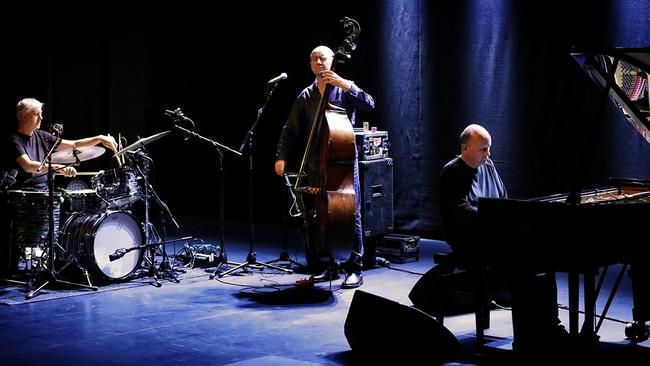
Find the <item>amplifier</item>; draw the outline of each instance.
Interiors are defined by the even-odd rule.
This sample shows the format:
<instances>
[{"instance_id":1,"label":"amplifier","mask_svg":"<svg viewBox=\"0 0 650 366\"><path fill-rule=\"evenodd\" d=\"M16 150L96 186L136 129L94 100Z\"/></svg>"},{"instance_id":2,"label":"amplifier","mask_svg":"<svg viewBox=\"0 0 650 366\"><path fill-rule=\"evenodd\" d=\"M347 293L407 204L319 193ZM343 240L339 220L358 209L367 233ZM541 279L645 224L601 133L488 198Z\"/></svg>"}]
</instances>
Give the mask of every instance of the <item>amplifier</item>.
<instances>
[{"instance_id":1,"label":"amplifier","mask_svg":"<svg viewBox=\"0 0 650 366\"><path fill-rule=\"evenodd\" d=\"M376 256L383 257L392 262L397 263L403 263L417 261L419 260L420 244L420 237L418 236L392 233L384 236L383 240L378 243L376 249Z\"/></svg>"},{"instance_id":2,"label":"amplifier","mask_svg":"<svg viewBox=\"0 0 650 366\"><path fill-rule=\"evenodd\" d=\"M384 158L388 157L389 146L388 133L387 131L369 131L365 132L361 131L355 131L356 144L357 146L359 160L371 160Z\"/></svg>"},{"instance_id":3,"label":"amplifier","mask_svg":"<svg viewBox=\"0 0 650 366\"><path fill-rule=\"evenodd\" d=\"M361 207L362 225L364 234L364 238L375 236L379 237L392 232L394 223L393 204L393 159L389 158L384 159L366 160L359 161L359 169L361 201Z\"/></svg>"}]
</instances>

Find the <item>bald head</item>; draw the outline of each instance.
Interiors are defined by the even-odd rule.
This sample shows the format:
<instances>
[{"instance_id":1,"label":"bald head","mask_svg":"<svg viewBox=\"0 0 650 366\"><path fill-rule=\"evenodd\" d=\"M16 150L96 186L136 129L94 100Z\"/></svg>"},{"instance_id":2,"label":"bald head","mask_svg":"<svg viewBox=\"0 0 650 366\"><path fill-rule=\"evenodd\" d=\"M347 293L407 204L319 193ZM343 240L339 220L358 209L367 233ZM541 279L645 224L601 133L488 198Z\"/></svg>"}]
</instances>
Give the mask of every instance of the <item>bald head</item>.
<instances>
[{"instance_id":1,"label":"bald head","mask_svg":"<svg viewBox=\"0 0 650 366\"><path fill-rule=\"evenodd\" d=\"M319 46L318 46L312 50L311 55L318 53L327 57L331 57L330 58L334 55L334 53L330 48L326 46L321 45Z\"/></svg>"},{"instance_id":2,"label":"bald head","mask_svg":"<svg viewBox=\"0 0 650 366\"><path fill-rule=\"evenodd\" d=\"M317 76L321 75L324 70L331 70L333 60L334 52L328 47L322 45L317 47L311 52L310 57L310 64L312 72Z\"/></svg>"},{"instance_id":3,"label":"bald head","mask_svg":"<svg viewBox=\"0 0 650 366\"><path fill-rule=\"evenodd\" d=\"M477 124L471 124L464 129L460 136L461 155L460 158L469 166L473 168L477 168L484 163L490 157L491 137L485 128Z\"/></svg>"},{"instance_id":4,"label":"bald head","mask_svg":"<svg viewBox=\"0 0 650 366\"><path fill-rule=\"evenodd\" d=\"M468 140L474 136L480 138L487 140L491 145L491 137L489 133L485 128L480 125L476 124L469 124L463 131L460 136L460 142L461 146L467 143Z\"/></svg>"}]
</instances>

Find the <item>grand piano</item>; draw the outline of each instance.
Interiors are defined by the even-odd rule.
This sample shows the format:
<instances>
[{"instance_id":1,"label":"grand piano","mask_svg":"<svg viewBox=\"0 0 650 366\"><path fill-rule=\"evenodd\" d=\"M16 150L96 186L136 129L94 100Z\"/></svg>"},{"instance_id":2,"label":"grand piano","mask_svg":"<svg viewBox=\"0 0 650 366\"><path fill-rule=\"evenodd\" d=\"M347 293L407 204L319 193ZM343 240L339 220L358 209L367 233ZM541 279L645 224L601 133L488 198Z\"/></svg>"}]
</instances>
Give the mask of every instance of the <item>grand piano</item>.
<instances>
[{"instance_id":1,"label":"grand piano","mask_svg":"<svg viewBox=\"0 0 650 366\"><path fill-rule=\"evenodd\" d=\"M624 272L629 266L632 283L634 307L632 311L633 322L625 328L625 334L632 340L640 341L648 338L649 330L645 324L650 318L650 247L647 237L647 229L650 222L650 177L610 178L608 186L585 190L577 183L569 192L525 200L478 198L478 209L486 237L494 249L487 259L494 266L508 269L509 273L514 276L554 271L568 273L569 308L569 333L576 338L598 342L596 319L603 319ZM592 52L577 52L570 54L578 64L598 86L604 98L613 102L646 142L650 143L650 99L648 95L648 75L650 71L650 52L646 49L609 49ZM597 275L603 276L608 265L624 263L616 284L600 317L596 315L596 303L602 282L596 283ZM513 331L516 345L518 335L523 333L516 311L513 307ZM582 274L582 284L584 321L580 327L580 278Z\"/></svg>"}]
</instances>

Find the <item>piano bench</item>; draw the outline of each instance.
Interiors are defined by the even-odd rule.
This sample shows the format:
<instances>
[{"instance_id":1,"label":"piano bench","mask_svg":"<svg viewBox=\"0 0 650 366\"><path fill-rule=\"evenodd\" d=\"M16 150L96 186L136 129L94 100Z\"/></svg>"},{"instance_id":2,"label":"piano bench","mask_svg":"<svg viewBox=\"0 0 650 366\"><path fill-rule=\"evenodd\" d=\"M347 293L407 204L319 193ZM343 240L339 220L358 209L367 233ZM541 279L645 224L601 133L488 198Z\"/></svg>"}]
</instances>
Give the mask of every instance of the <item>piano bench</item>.
<instances>
[{"instance_id":1,"label":"piano bench","mask_svg":"<svg viewBox=\"0 0 650 366\"><path fill-rule=\"evenodd\" d=\"M490 309L491 301L488 289L488 284L490 276L490 271L488 267L480 264L460 261L453 253L436 253L434 257L434 266L419 280L411 291L409 296L415 307L427 313L442 323L446 314L460 313L464 309L471 308L475 315L477 343L481 343L484 339L485 330L490 328ZM468 304L465 297L459 294L459 291L473 293L473 302Z\"/></svg>"}]
</instances>

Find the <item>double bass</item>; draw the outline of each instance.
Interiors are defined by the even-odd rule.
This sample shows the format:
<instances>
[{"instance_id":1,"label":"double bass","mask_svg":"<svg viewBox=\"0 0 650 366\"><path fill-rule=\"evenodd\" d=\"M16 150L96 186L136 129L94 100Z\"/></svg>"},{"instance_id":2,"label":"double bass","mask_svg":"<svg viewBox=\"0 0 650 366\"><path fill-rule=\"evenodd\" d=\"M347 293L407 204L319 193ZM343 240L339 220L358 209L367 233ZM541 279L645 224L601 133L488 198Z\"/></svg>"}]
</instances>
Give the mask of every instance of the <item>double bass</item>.
<instances>
[{"instance_id":1,"label":"double bass","mask_svg":"<svg viewBox=\"0 0 650 366\"><path fill-rule=\"evenodd\" d=\"M326 84L311 127L297 178L294 185L294 190L301 193L300 205L304 216L307 214L302 198L302 194L314 194L316 227L309 228L307 218L303 217L307 231L307 262L309 266L317 264L321 254L326 253L337 260L342 259L349 255L355 233L356 195L354 187L354 165L356 161L356 148L353 128L345 110L327 102L333 87L331 84ZM345 35L336 50L330 70L334 71L336 65L350 58L352 52L356 47L355 42L360 32L360 26L355 20L345 17L341 21ZM308 163L318 147L318 187L304 187L303 183ZM316 229L317 233L308 233L312 229Z\"/></svg>"}]
</instances>

